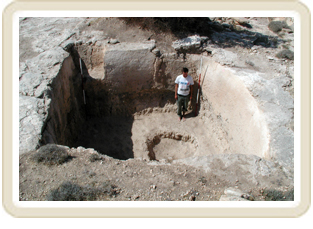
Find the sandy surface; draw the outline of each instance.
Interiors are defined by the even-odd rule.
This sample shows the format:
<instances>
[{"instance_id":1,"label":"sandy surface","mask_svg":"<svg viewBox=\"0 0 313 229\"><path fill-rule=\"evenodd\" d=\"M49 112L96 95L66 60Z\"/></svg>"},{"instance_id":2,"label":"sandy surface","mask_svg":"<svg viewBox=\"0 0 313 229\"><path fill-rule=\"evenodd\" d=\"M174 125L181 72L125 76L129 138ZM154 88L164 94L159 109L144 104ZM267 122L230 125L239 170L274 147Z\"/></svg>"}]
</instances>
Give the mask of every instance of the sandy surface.
<instances>
[{"instance_id":1,"label":"sandy surface","mask_svg":"<svg viewBox=\"0 0 313 229\"><path fill-rule=\"evenodd\" d=\"M135 157L141 157L147 159L146 155L149 150L149 146L154 152L157 159L164 159L168 160L216 153L216 150L214 146L217 142L213 139L214 135L201 115L195 118L193 113L187 114L185 121L180 121L176 113L171 112L169 113L151 113L147 115L141 115L135 116L134 122L132 128L132 139L134 143L134 153Z\"/></svg>"}]
</instances>

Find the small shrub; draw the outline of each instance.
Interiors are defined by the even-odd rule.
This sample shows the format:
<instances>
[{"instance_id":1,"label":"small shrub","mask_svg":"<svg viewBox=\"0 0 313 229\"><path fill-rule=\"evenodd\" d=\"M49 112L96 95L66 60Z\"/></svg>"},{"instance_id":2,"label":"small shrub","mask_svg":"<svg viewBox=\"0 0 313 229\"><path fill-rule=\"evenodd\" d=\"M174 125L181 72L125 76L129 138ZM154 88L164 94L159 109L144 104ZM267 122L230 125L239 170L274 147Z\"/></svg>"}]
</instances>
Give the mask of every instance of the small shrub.
<instances>
[{"instance_id":1,"label":"small shrub","mask_svg":"<svg viewBox=\"0 0 313 229\"><path fill-rule=\"evenodd\" d=\"M74 184L70 182L65 182L62 184L56 189L50 191L46 198L49 201L93 201L97 200L100 196L104 196L105 195L107 197L113 193L113 186L106 184L99 188L92 188L88 186L84 187Z\"/></svg>"},{"instance_id":2,"label":"small shrub","mask_svg":"<svg viewBox=\"0 0 313 229\"><path fill-rule=\"evenodd\" d=\"M263 196L265 196L265 200L268 201L293 201L294 199L294 190L292 187L292 189L284 193L284 192L272 189L265 189L263 193Z\"/></svg>"},{"instance_id":3,"label":"small shrub","mask_svg":"<svg viewBox=\"0 0 313 229\"><path fill-rule=\"evenodd\" d=\"M84 193L82 187L79 186L70 182L65 182L58 188L51 191L47 198L48 201L77 201L84 200L84 198L86 198Z\"/></svg>"},{"instance_id":4,"label":"small shrub","mask_svg":"<svg viewBox=\"0 0 313 229\"><path fill-rule=\"evenodd\" d=\"M103 160L104 159L103 156L95 153L94 153L90 155L89 158L90 162L94 162L99 160Z\"/></svg>"},{"instance_id":5,"label":"small shrub","mask_svg":"<svg viewBox=\"0 0 313 229\"><path fill-rule=\"evenodd\" d=\"M58 165L62 164L66 162L71 158L66 149L54 144L50 144L43 146L36 151L38 152L34 154L32 158L32 160L38 163L42 163L46 165Z\"/></svg>"}]
</instances>

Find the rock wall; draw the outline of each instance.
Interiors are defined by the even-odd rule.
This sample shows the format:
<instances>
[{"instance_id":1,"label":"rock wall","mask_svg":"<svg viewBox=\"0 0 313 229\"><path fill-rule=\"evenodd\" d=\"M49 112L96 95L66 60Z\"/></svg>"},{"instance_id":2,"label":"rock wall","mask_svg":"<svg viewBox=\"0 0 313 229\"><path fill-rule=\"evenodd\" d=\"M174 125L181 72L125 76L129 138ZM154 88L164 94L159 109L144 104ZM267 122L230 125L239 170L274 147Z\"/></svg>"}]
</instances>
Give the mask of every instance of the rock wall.
<instances>
[{"instance_id":1,"label":"rock wall","mask_svg":"<svg viewBox=\"0 0 313 229\"><path fill-rule=\"evenodd\" d=\"M71 146L74 141L75 143L85 119L85 112L82 87L82 79L78 69L75 66L72 56L68 56L63 62L59 72L51 84L51 101L48 110L49 113L43 134L43 144L52 143L57 143L63 145Z\"/></svg>"}]
</instances>

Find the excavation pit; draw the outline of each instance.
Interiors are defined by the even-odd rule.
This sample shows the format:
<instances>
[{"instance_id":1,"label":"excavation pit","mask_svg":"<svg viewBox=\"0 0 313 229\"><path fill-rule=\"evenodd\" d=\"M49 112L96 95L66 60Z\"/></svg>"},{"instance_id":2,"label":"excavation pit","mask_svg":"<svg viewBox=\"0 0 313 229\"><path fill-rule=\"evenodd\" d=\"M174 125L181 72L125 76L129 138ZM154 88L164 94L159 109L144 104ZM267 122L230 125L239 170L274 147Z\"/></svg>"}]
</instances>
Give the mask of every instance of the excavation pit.
<instances>
[{"instance_id":1,"label":"excavation pit","mask_svg":"<svg viewBox=\"0 0 313 229\"><path fill-rule=\"evenodd\" d=\"M268 159L272 156L269 150L269 131L263 115L255 99L240 79L230 71L213 61L208 57L197 55L188 55L181 60L176 54L164 54L161 58L152 53L155 44L150 42L146 44L120 44L107 46L94 51L93 56L105 56L101 60L79 55L82 51L80 46L71 56L65 60L58 76L53 83L54 92L52 98L53 104L49 113L50 118L45 129L43 143L54 143L76 147L93 148L99 152L118 159L141 158L147 160L172 160L214 154L251 154ZM175 78L180 74L183 67L189 68L189 73L194 79L193 99L185 121L179 121L176 113L175 88ZM199 65L202 57L202 73L200 97L198 106L199 114L195 116L195 112L199 74ZM79 60L83 58L82 62L83 78L81 78ZM210 71L206 71L209 66Z\"/></svg>"}]
</instances>

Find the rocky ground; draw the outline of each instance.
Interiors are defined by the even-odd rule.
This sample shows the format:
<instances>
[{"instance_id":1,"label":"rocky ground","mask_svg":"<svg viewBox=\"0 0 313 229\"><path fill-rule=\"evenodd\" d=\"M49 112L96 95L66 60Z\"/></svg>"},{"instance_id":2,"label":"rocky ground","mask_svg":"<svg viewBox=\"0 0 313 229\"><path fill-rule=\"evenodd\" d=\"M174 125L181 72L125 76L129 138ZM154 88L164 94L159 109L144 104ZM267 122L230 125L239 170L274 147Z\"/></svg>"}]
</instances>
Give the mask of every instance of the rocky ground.
<instances>
[{"instance_id":1,"label":"rocky ground","mask_svg":"<svg viewBox=\"0 0 313 229\"><path fill-rule=\"evenodd\" d=\"M293 200L293 176L292 171L284 169L277 161L269 161L248 153L228 155L218 154L208 156L152 161L143 158L127 159L114 159L110 153L106 155L100 154L93 147L87 148L88 143L81 139L85 148L77 146L72 148L61 146L51 145L20 155L20 185L19 194L22 201L29 200L103 200L126 201L204 201L233 200L243 201L254 200L258 201L269 200ZM36 28L33 23L45 23L49 25L44 29L54 31L56 27L62 28L71 27L79 28L80 34L63 34L62 42L54 44L43 42L47 37L42 38L42 43L32 43L36 48L30 48L31 37L20 32L20 72L22 77L24 71L29 67L28 60L37 56L54 46L64 46L63 42L72 36L89 37L82 42L95 44L100 37L93 31L106 31L101 39L111 43L118 42L145 41L154 39L160 52L165 53L177 52L184 56L184 50L179 50L172 46L174 41L192 35L199 31L201 36L207 36L209 40L200 50L211 57L218 63L238 69L243 68L262 72L268 80L281 80L283 75L284 87L293 97L293 21L269 18L243 18L239 19L225 18L212 18L208 21L190 21L186 24L182 21L157 21L141 19L137 20L110 18L102 18L69 19L68 25L60 21L47 18L35 22L24 17L21 21L21 30L36 33ZM30 94L28 84L25 83L21 93L28 96L36 95L37 86ZM121 129L130 124L112 120L112 128L119 125ZM96 135L99 129L90 127L86 129L86 135L92 134ZM124 141L113 136L108 136L108 141ZM146 118L149 114L138 114L137 119ZM122 147L126 148L133 143L123 143ZM290 128L293 128L293 120L290 120ZM176 23L180 23L179 30L175 27ZM158 151L163 151L162 144ZM103 151L109 150L104 147Z\"/></svg>"},{"instance_id":2,"label":"rocky ground","mask_svg":"<svg viewBox=\"0 0 313 229\"><path fill-rule=\"evenodd\" d=\"M70 149L59 146L53 146L54 153L63 149L67 152L65 161L56 161L62 156L48 157L41 157L36 154L41 152L48 153L52 151L43 147L41 151L24 154L20 157L20 201L34 200L39 201L52 200L56 201L89 200L134 201L209 201L228 200L247 201L282 200L293 200L293 189L287 176L278 165L272 164L257 157L240 155L224 157L216 156L197 159L202 161L203 168L199 162L189 165L182 162L171 163L136 159L121 160L99 154L96 150L79 147ZM249 161L259 164L258 171L253 171L254 165L247 167ZM225 164L225 158L229 164Z\"/></svg>"}]
</instances>

